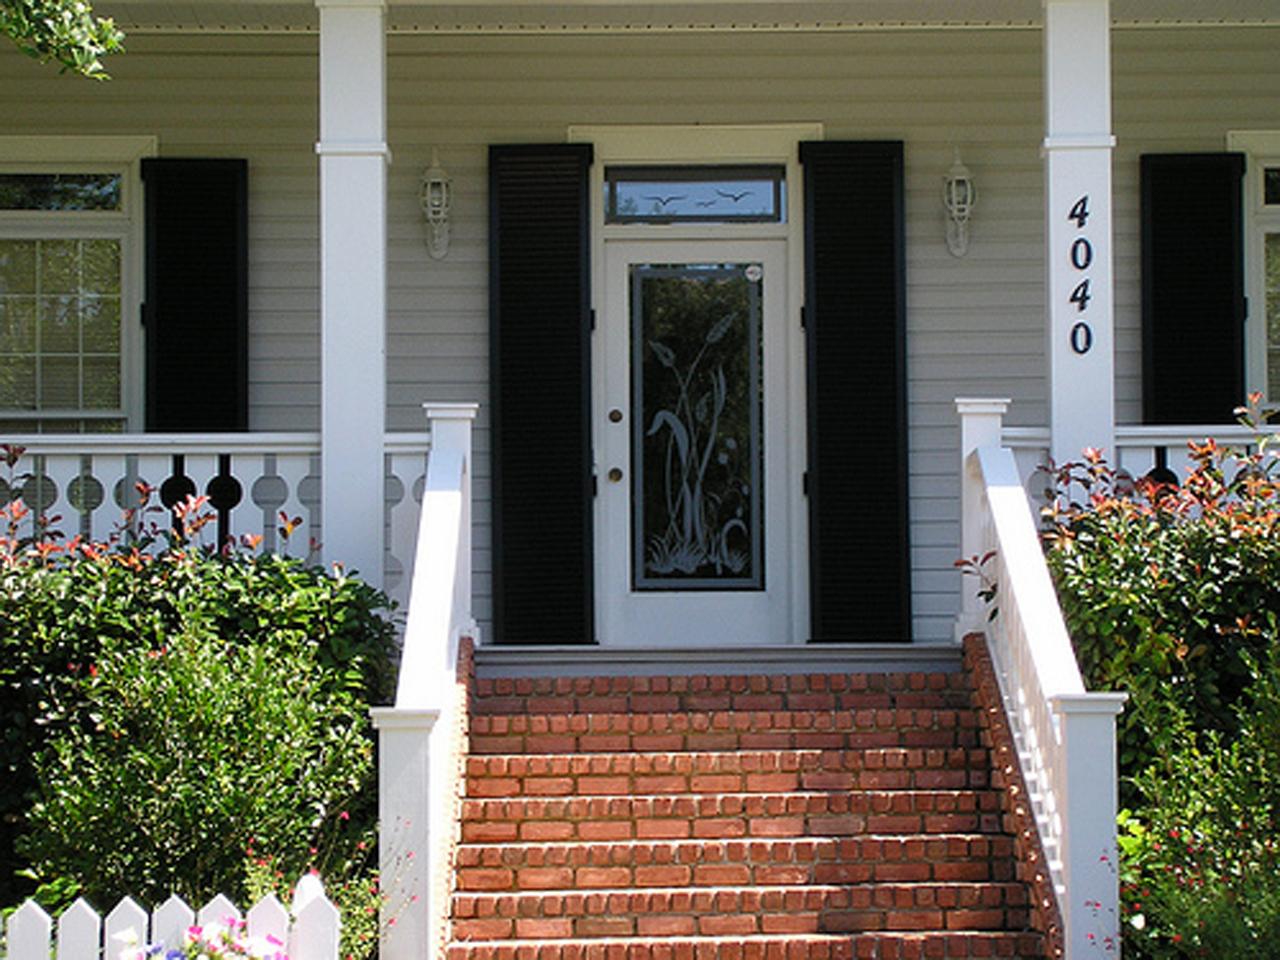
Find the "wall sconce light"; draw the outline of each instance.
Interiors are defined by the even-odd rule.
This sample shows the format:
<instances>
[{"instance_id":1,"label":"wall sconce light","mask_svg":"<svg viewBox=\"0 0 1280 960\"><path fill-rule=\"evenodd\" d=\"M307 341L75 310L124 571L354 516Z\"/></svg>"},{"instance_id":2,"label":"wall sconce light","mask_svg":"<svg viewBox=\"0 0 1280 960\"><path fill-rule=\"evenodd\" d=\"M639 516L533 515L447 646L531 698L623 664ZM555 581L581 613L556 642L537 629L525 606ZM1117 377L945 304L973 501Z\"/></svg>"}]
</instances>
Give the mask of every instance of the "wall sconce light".
<instances>
[{"instance_id":1,"label":"wall sconce light","mask_svg":"<svg viewBox=\"0 0 1280 960\"><path fill-rule=\"evenodd\" d=\"M449 222L452 200L452 184L448 173L440 166L437 153L433 150L431 166L423 173L419 193L419 200L427 225L427 246L429 254L433 259L443 259L448 251L450 233Z\"/></svg>"},{"instance_id":2,"label":"wall sconce light","mask_svg":"<svg viewBox=\"0 0 1280 960\"><path fill-rule=\"evenodd\" d=\"M976 202L977 194L971 171L961 162L959 149L955 148L954 162L944 178L944 204L947 212L946 241L949 252L956 257L964 256L967 252L969 240L968 231L968 221Z\"/></svg>"}]
</instances>

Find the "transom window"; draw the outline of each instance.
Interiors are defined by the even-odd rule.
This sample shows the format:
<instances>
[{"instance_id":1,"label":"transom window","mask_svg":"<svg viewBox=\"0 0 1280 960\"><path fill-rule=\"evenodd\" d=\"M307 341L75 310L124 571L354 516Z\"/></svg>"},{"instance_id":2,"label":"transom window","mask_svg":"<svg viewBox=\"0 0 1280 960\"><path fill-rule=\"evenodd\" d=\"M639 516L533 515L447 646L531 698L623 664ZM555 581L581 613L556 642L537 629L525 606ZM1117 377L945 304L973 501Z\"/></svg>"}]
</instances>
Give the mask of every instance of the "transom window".
<instances>
[{"instance_id":1,"label":"transom window","mask_svg":"<svg viewBox=\"0 0 1280 960\"><path fill-rule=\"evenodd\" d=\"M1265 167L1263 173L1263 201L1266 206L1280 206L1280 165Z\"/></svg>"},{"instance_id":2,"label":"transom window","mask_svg":"<svg viewBox=\"0 0 1280 960\"><path fill-rule=\"evenodd\" d=\"M628 165L607 167L604 178L606 223L785 223L785 167L781 165L702 165L690 166Z\"/></svg>"},{"instance_id":3,"label":"transom window","mask_svg":"<svg viewBox=\"0 0 1280 960\"><path fill-rule=\"evenodd\" d=\"M123 206L122 176L118 173L0 173L0 210L11 211L121 211Z\"/></svg>"}]
</instances>

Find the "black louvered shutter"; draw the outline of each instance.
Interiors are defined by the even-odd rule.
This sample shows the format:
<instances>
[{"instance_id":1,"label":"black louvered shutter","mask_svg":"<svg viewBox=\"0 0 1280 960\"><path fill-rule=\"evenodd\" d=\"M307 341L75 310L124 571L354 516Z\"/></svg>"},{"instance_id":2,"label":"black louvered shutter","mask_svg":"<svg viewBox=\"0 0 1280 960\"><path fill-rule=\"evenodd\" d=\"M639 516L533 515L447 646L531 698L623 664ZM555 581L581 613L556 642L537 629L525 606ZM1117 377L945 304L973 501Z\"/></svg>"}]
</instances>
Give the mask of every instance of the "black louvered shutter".
<instances>
[{"instance_id":1,"label":"black louvered shutter","mask_svg":"<svg viewBox=\"0 0 1280 960\"><path fill-rule=\"evenodd\" d=\"M1243 214L1242 188L1245 163L1243 154L1145 154L1141 160L1143 371L1144 421L1151 424L1209 424L1234 422L1233 409L1245 401L1244 366Z\"/></svg>"},{"instance_id":2,"label":"black louvered shutter","mask_svg":"<svg viewBox=\"0 0 1280 960\"><path fill-rule=\"evenodd\" d=\"M590 383L589 199L588 174L593 152L588 144L493 146L490 151L491 406L493 429L494 627L498 643L585 643L593 640L592 471L589 417Z\"/></svg>"},{"instance_id":3,"label":"black louvered shutter","mask_svg":"<svg viewBox=\"0 0 1280 960\"><path fill-rule=\"evenodd\" d=\"M166 432L245 431L248 427L247 162L236 159L153 158L142 161L146 211L145 226L146 424L149 431Z\"/></svg>"},{"instance_id":4,"label":"black louvered shutter","mask_svg":"<svg viewBox=\"0 0 1280 960\"><path fill-rule=\"evenodd\" d=\"M908 641L910 637L910 598L905 381L905 308L903 202L903 145L899 142L813 142L800 145L805 182L805 286L809 467L808 476L812 639L818 641Z\"/></svg>"}]
</instances>

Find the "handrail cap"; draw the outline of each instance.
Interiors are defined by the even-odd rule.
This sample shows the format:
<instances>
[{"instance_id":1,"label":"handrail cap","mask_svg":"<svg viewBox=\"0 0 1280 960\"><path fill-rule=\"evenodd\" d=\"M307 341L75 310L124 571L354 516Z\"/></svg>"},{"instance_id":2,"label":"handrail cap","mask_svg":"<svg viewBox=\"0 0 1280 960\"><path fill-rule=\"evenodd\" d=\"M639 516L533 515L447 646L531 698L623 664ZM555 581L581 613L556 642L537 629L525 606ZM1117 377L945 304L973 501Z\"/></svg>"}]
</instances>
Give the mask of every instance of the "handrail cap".
<instances>
[{"instance_id":1,"label":"handrail cap","mask_svg":"<svg viewBox=\"0 0 1280 960\"><path fill-rule=\"evenodd\" d=\"M407 708L391 706L370 707L370 715L375 729L404 729L409 728L430 731L442 712L437 708Z\"/></svg>"},{"instance_id":2,"label":"handrail cap","mask_svg":"<svg viewBox=\"0 0 1280 960\"><path fill-rule=\"evenodd\" d=\"M956 398L954 402L957 410L960 414L1005 414L1012 402L1010 398Z\"/></svg>"},{"instance_id":3,"label":"handrail cap","mask_svg":"<svg viewBox=\"0 0 1280 960\"><path fill-rule=\"evenodd\" d=\"M479 407L479 402L429 402L422 404L426 416L430 419L474 419L477 415Z\"/></svg>"},{"instance_id":4,"label":"handrail cap","mask_svg":"<svg viewBox=\"0 0 1280 960\"><path fill-rule=\"evenodd\" d=\"M1124 692L1086 692L1084 693L1059 694L1048 697L1054 711L1064 714L1095 714L1116 716L1122 712L1129 695Z\"/></svg>"}]
</instances>

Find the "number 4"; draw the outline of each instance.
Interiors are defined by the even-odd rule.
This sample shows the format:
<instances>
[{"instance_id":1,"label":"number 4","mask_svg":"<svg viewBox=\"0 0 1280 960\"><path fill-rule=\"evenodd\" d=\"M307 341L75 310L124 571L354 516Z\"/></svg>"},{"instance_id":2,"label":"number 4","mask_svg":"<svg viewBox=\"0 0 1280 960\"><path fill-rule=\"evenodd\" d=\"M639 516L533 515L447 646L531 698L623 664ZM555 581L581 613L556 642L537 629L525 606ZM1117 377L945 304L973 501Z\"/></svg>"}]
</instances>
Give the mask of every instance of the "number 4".
<instances>
[{"instance_id":1,"label":"number 4","mask_svg":"<svg viewBox=\"0 0 1280 960\"><path fill-rule=\"evenodd\" d=\"M1069 302L1073 303L1077 305L1078 311L1082 312L1086 310L1088 302L1092 298L1089 292L1090 284L1090 280L1086 278L1077 285L1069 297Z\"/></svg>"},{"instance_id":2,"label":"number 4","mask_svg":"<svg viewBox=\"0 0 1280 960\"><path fill-rule=\"evenodd\" d=\"M1089 216L1089 195L1082 195L1075 203L1072 207L1068 215L1068 219L1076 222L1078 228L1083 229Z\"/></svg>"}]
</instances>

